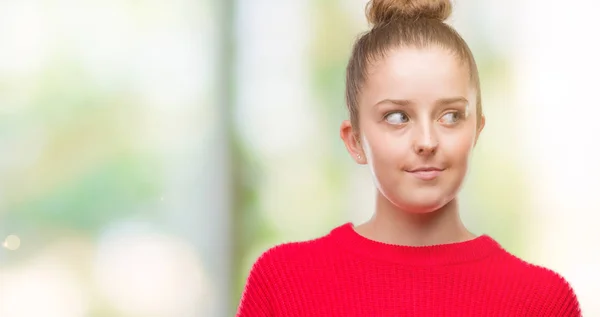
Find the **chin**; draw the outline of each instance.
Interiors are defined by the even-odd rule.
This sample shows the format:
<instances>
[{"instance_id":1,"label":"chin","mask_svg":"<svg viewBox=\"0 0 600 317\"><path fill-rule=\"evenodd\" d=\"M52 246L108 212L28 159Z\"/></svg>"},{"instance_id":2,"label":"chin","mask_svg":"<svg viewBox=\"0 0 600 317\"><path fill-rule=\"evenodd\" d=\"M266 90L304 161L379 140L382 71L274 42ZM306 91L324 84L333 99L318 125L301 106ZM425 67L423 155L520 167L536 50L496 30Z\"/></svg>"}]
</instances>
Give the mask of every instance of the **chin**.
<instances>
[{"instance_id":1,"label":"chin","mask_svg":"<svg viewBox=\"0 0 600 317\"><path fill-rule=\"evenodd\" d=\"M427 197L419 197L418 195L409 198L397 197L390 201L393 205L406 212L418 214L424 214L433 212L438 210L442 208L448 204L454 198L445 196Z\"/></svg>"},{"instance_id":2,"label":"chin","mask_svg":"<svg viewBox=\"0 0 600 317\"><path fill-rule=\"evenodd\" d=\"M459 187L441 186L440 185L428 187L414 187L409 184L405 184L399 185L395 184L392 186L378 186L378 190L383 199L387 199L388 203L405 212L417 214L424 214L433 212L442 208L452 201L456 197Z\"/></svg>"},{"instance_id":3,"label":"chin","mask_svg":"<svg viewBox=\"0 0 600 317\"><path fill-rule=\"evenodd\" d=\"M434 212L445 206L446 204L433 203L427 204L419 203L421 204L413 203L404 203L402 204L397 204L397 206L401 209L406 212L417 214L425 214Z\"/></svg>"}]
</instances>

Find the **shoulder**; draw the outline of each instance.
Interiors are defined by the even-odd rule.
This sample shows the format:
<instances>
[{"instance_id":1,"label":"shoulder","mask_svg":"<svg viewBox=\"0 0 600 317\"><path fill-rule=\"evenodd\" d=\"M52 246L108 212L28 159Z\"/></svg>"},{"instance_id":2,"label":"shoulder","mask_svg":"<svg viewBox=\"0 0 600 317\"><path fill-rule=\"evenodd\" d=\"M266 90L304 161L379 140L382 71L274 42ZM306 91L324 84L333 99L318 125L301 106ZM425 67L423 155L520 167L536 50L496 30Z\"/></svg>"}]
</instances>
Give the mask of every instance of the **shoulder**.
<instances>
[{"instance_id":1,"label":"shoulder","mask_svg":"<svg viewBox=\"0 0 600 317\"><path fill-rule=\"evenodd\" d=\"M581 316L581 311L579 302L575 292L570 283L562 275L557 272L545 267L536 265L530 265L529 268L533 278L537 279L535 284L540 298L539 305L539 309L544 309L552 312L555 316L577 317Z\"/></svg>"},{"instance_id":2,"label":"shoulder","mask_svg":"<svg viewBox=\"0 0 600 317\"><path fill-rule=\"evenodd\" d=\"M329 234L309 240L281 243L271 247L262 252L256 259L250 269L238 309L237 317L273 316L273 312L278 310L278 305L286 301L288 296L293 296L295 289L305 289L307 284L316 278L315 267L324 267L328 261L334 258L332 254L336 246L331 240Z\"/></svg>"},{"instance_id":3,"label":"shoulder","mask_svg":"<svg viewBox=\"0 0 600 317\"><path fill-rule=\"evenodd\" d=\"M522 287L528 290L529 295L536 300L531 301L533 311L546 312L548 316L554 316L577 317L581 316L581 312L580 305L575 292L572 286L563 275L547 267L531 263L507 252L506 251L507 269L511 270L515 277L521 281Z\"/></svg>"},{"instance_id":4,"label":"shoulder","mask_svg":"<svg viewBox=\"0 0 600 317\"><path fill-rule=\"evenodd\" d=\"M535 281L539 284L547 287L548 288L564 289L571 290L571 286L567 280L559 273L547 267L532 263L505 251L505 253L507 260L507 265L513 270L517 272L520 277L528 281Z\"/></svg>"},{"instance_id":5,"label":"shoulder","mask_svg":"<svg viewBox=\"0 0 600 317\"><path fill-rule=\"evenodd\" d=\"M320 255L326 255L333 247L326 236L315 238L315 239L281 243L273 246L260 253L253 266L253 270L270 271L279 270L296 262L305 262L308 256L312 258L317 257Z\"/></svg>"},{"instance_id":6,"label":"shoulder","mask_svg":"<svg viewBox=\"0 0 600 317\"><path fill-rule=\"evenodd\" d=\"M289 277L298 275L293 273L305 269L313 262L328 255L332 245L325 236L310 240L281 243L270 247L258 255L251 266L247 281L248 285L255 284L262 284L271 289L277 289L282 281L288 281Z\"/></svg>"},{"instance_id":7,"label":"shoulder","mask_svg":"<svg viewBox=\"0 0 600 317\"><path fill-rule=\"evenodd\" d=\"M276 288L278 283L273 281L290 281L290 277L302 277L317 267L321 268L330 266L338 261L337 253L339 253L338 248L332 238L331 233L310 239L280 243L268 248L258 255L251 268L249 279L254 275L262 276L266 279L272 280L271 286Z\"/></svg>"},{"instance_id":8,"label":"shoulder","mask_svg":"<svg viewBox=\"0 0 600 317\"><path fill-rule=\"evenodd\" d=\"M323 248L323 243L322 238L308 241L283 243L269 248L261 253L253 263L248 274L236 316L241 317L272 316L275 308L276 299L282 294L281 291L289 280L294 275L289 273L294 267L298 267L297 263L302 263L299 260L315 251Z\"/></svg>"},{"instance_id":9,"label":"shoulder","mask_svg":"<svg viewBox=\"0 0 600 317\"><path fill-rule=\"evenodd\" d=\"M267 249L262 253L258 257L255 265L264 266L270 266L277 267L276 263L285 262L287 266L295 261L299 261L306 262L308 258L313 259L322 259L328 257L335 251L339 249L340 237L344 231L350 227L352 223L344 223L325 232L320 235L302 240L290 241L277 244Z\"/></svg>"}]
</instances>

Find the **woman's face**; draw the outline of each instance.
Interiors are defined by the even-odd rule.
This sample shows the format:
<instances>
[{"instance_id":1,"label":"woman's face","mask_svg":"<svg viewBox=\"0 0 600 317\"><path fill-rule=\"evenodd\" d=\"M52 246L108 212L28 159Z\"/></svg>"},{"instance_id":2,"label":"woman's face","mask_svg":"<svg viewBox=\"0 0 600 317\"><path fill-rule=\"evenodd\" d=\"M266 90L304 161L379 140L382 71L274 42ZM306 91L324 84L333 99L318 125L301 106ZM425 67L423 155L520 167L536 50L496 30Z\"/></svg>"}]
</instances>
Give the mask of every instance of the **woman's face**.
<instances>
[{"instance_id":1,"label":"woman's face","mask_svg":"<svg viewBox=\"0 0 600 317\"><path fill-rule=\"evenodd\" d=\"M392 204L405 211L419 213L431 212L442 207L455 198L466 176L471 151L484 124L484 117L478 129L476 110L476 92L471 83L468 68L451 53L444 49L434 46L424 49L404 48L391 51L381 60L371 66L359 97L359 130L353 129L347 120L342 124L341 135L354 159L361 164L368 164L378 189Z\"/></svg>"}]
</instances>

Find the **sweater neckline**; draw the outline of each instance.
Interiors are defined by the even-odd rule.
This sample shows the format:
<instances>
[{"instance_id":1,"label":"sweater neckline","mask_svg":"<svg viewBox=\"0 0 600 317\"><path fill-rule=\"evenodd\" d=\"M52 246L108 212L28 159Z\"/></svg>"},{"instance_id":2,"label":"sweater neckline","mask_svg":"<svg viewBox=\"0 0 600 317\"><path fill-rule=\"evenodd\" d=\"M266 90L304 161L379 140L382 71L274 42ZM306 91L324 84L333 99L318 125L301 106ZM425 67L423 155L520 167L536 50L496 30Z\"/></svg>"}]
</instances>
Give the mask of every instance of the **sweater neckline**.
<instances>
[{"instance_id":1,"label":"sweater neckline","mask_svg":"<svg viewBox=\"0 0 600 317\"><path fill-rule=\"evenodd\" d=\"M455 264L476 261L487 257L497 251L503 250L500 244L488 235L484 234L470 240L452 243L422 246L395 245L369 239L356 232L352 223L348 222L334 229L330 232L330 236L336 244L343 247L348 251L367 257L379 260L409 265L423 265L430 266Z\"/></svg>"}]
</instances>

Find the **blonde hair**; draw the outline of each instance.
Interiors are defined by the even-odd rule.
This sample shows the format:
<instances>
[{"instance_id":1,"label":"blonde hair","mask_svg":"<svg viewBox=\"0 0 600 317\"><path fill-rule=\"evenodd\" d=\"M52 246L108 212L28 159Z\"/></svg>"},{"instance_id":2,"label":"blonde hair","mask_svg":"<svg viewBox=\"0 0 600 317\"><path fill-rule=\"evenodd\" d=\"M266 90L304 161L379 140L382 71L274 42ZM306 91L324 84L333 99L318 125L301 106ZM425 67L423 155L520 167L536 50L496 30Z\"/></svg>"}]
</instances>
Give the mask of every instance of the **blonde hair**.
<instances>
[{"instance_id":1,"label":"blonde hair","mask_svg":"<svg viewBox=\"0 0 600 317\"><path fill-rule=\"evenodd\" d=\"M370 0L366 8L366 16L368 21L372 26L371 30L359 37L355 43L347 66L346 77L346 101L354 131L358 131L358 96L367 77L368 67L385 56L388 50L405 47L425 48L434 45L446 49L455 55L459 61L468 67L471 82L476 92L476 102L477 126L479 127L482 114L480 81L477 67L472 52L464 40L453 27L445 22L452 12L452 3L448 0Z\"/></svg>"}]
</instances>

